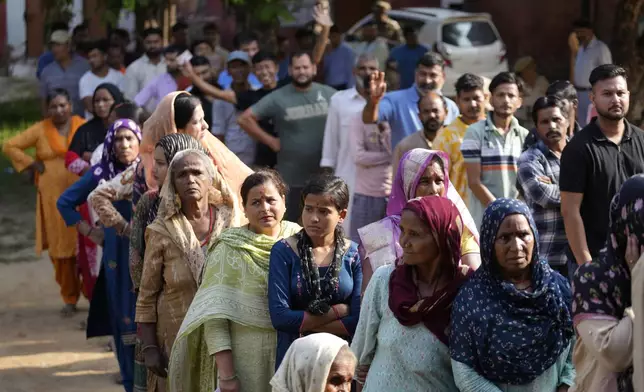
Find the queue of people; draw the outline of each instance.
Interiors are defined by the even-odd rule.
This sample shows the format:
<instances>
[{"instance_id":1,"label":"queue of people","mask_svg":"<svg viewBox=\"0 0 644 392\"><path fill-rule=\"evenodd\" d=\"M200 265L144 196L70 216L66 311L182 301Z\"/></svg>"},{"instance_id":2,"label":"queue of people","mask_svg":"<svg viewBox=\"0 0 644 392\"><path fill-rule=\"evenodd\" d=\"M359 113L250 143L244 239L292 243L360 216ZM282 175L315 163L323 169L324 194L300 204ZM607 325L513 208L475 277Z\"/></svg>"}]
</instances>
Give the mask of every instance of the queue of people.
<instances>
[{"instance_id":1,"label":"queue of people","mask_svg":"<svg viewBox=\"0 0 644 392\"><path fill-rule=\"evenodd\" d=\"M408 46L394 52L398 56L411 51L418 60L403 66L405 89L389 93L384 60L365 49L351 66L355 84L330 77L343 91L313 81L332 30L329 15L319 6L314 15L323 30L314 43L302 38L299 49L288 56L288 78L278 79L280 63L252 34L240 36L226 59L199 40L195 45L211 57L178 65L186 29L177 25L173 44L163 50L154 30L143 33L147 54L130 64L121 83L96 82L90 95L80 96L54 86L55 72L44 68L46 118L2 145L17 170L30 173L37 188L37 252L48 250L60 286L64 316L74 315L81 293L90 300L87 337L111 336L125 391L317 392L363 390L614 392L644 390L644 261L644 132L625 119L630 103L626 71L613 64L599 64L589 73L590 97L598 116L582 129L575 121L580 100L572 83L558 80L530 102L534 130L522 127L516 116L524 101L524 78L538 91L531 64L521 66L522 78L504 71L489 81L467 72L457 80L455 102L442 94L445 63L437 53L421 53L409 29L403 30ZM402 38L386 17L387 6L378 2L380 17L366 36L387 32L387 40ZM102 47L92 46L91 80L111 75L98 62ZM56 46L53 61L73 61L68 49ZM349 53L332 39L332 61ZM211 63L225 65L227 73L210 74ZM87 110L93 118L85 120L78 114ZM24 151L36 146L35 159Z\"/></svg>"}]
</instances>

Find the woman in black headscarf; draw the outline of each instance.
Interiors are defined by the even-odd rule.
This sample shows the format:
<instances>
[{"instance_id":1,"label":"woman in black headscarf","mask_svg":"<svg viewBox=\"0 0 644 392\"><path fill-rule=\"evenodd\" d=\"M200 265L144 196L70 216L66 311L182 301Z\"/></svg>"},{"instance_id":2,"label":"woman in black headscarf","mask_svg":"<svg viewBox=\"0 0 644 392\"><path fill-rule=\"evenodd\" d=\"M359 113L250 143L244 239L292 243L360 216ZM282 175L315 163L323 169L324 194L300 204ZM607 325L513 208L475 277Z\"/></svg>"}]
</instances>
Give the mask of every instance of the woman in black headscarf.
<instances>
[{"instance_id":1,"label":"woman in black headscarf","mask_svg":"<svg viewBox=\"0 0 644 392\"><path fill-rule=\"evenodd\" d=\"M96 88L92 99L94 117L77 130L71 143L66 156L65 163L68 170L76 174L81 175L90 167L90 160L92 153L104 140L107 130L111 124L109 122L109 115L112 107L124 101L124 96L118 87L110 83L103 83Z\"/></svg>"}]
</instances>

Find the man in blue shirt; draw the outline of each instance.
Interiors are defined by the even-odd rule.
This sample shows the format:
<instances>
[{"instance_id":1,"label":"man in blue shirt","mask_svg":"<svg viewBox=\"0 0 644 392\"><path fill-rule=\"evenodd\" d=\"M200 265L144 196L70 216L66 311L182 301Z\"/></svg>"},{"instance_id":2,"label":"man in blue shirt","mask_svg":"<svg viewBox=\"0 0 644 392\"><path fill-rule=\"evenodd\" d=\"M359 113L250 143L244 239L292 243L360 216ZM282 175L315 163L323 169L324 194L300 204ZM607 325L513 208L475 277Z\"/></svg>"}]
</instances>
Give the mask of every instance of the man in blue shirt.
<instances>
[{"instance_id":1,"label":"man in blue shirt","mask_svg":"<svg viewBox=\"0 0 644 392\"><path fill-rule=\"evenodd\" d=\"M404 26L403 31L406 43L393 48L390 54L390 59L396 61L398 70L400 75L400 88L405 89L410 88L414 82L414 73L416 66L425 53L426 53L430 50L426 47L419 44L418 40L417 31L411 26Z\"/></svg>"},{"instance_id":2,"label":"man in blue shirt","mask_svg":"<svg viewBox=\"0 0 644 392\"><path fill-rule=\"evenodd\" d=\"M329 42L330 40L330 50L324 57L323 64L325 85L326 84L337 90L344 90L354 86L353 68L355 61L355 55L353 51L342 39L342 35L336 24L330 28Z\"/></svg>"},{"instance_id":3,"label":"man in blue shirt","mask_svg":"<svg viewBox=\"0 0 644 392\"><path fill-rule=\"evenodd\" d=\"M418 115L418 102L421 97L432 91L439 93L445 81L444 62L441 56L435 53L429 52L422 56L416 65L415 74L415 82L410 88L396 91L385 94L387 88L383 72L377 72L372 75L369 89L371 93L362 115L364 124L380 123L385 121L389 122L391 129L392 149L405 137L423 128ZM444 123L448 125L456 119L460 113L456 104L450 99L445 97L448 110Z\"/></svg>"}]
</instances>

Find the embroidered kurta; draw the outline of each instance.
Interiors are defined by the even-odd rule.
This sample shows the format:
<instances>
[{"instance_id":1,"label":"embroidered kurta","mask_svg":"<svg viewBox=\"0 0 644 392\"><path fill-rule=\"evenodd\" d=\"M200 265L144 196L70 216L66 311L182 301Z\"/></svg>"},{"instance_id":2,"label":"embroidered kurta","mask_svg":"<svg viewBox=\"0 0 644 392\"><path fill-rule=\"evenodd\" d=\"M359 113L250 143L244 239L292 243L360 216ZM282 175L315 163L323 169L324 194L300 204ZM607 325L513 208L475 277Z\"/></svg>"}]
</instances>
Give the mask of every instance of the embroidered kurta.
<instances>
[{"instance_id":1,"label":"embroidered kurta","mask_svg":"<svg viewBox=\"0 0 644 392\"><path fill-rule=\"evenodd\" d=\"M36 205L36 252L40 255L42 251L48 250L49 256L55 258L69 258L74 257L77 243L76 231L74 227L67 227L56 206L56 202L62 193L77 180L78 176L71 173L65 168L65 153L76 131L84 122L83 118L72 116L69 133L66 137L60 135L50 119L39 122L5 142L3 146L3 152L10 160L15 169L19 172L23 171L36 160L42 161L45 168L44 172L36 177L37 194ZM35 146L36 152L35 159L23 151Z\"/></svg>"},{"instance_id":2,"label":"embroidered kurta","mask_svg":"<svg viewBox=\"0 0 644 392\"><path fill-rule=\"evenodd\" d=\"M364 295L360 317L351 347L358 359L358 366L370 366L363 392L378 392L383 391L412 392L427 391L458 392L452 374L449 349L422 323L409 327L401 325L389 308L389 282L394 266L388 265L380 268L375 272Z\"/></svg>"}]
</instances>

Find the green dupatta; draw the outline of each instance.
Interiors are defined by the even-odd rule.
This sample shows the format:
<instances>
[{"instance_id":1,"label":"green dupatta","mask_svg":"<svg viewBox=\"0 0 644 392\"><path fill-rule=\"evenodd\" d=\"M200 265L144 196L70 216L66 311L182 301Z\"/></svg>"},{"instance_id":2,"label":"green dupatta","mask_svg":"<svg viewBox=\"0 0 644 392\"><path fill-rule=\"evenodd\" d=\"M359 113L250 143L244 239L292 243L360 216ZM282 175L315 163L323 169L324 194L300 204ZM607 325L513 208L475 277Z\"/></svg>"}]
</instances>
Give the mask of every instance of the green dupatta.
<instances>
[{"instance_id":1,"label":"green dupatta","mask_svg":"<svg viewBox=\"0 0 644 392\"><path fill-rule=\"evenodd\" d=\"M242 325L266 329L273 329L269 314L267 301L269 257L272 247L279 240L293 235L301 230L301 226L284 220L281 225L281 231L278 238L257 234L244 227L227 229L218 238L208 256L201 284L182 324L172 351L169 368L169 383L171 391L205 391L212 392L216 386L216 372L214 358L210 357L203 334L203 325L210 320L219 319L226 319Z\"/></svg>"}]
</instances>

